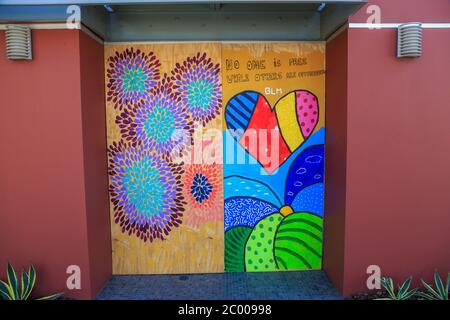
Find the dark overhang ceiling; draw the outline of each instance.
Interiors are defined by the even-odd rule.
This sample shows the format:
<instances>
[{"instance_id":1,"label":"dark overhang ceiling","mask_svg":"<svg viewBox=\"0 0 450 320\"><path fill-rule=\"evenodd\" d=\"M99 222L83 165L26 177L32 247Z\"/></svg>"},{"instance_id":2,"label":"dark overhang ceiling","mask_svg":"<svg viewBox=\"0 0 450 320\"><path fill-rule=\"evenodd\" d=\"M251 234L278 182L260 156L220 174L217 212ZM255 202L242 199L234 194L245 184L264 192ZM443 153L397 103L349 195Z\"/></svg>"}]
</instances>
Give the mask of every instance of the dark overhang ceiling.
<instances>
[{"instance_id":1,"label":"dark overhang ceiling","mask_svg":"<svg viewBox=\"0 0 450 320\"><path fill-rule=\"evenodd\" d=\"M261 40L323 40L345 23L349 16L361 7L367 1L363 0L348 1L344 0L326 1L304 1L300 0L262 1L253 0L239 1L235 0L215 1L191 0L145 1L141 0L127 1L114 1L87 0L75 2L51 0L0 0L0 22L49 21L65 21L68 15L66 12L68 4L80 4L82 23L107 41L202 41L213 40L236 41ZM42 5L29 5L30 3ZM109 3L107 7L102 4Z\"/></svg>"}]
</instances>

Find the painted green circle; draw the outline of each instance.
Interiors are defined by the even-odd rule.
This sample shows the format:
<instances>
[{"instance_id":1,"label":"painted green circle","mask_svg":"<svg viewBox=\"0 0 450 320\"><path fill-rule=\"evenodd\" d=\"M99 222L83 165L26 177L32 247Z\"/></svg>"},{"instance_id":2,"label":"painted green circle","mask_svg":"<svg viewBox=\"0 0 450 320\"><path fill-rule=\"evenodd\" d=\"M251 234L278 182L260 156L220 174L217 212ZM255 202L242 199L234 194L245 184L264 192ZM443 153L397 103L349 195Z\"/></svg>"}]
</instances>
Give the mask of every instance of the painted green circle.
<instances>
[{"instance_id":1,"label":"painted green circle","mask_svg":"<svg viewBox=\"0 0 450 320\"><path fill-rule=\"evenodd\" d=\"M278 268L275 261L274 254L274 242L276 230L278 229L279 221L283 220L280 213L275 213L266 217L257 223L254 227L248 240L246 245L247 249L245 252L245 260L252 259L252 264L246 263L246 271L262 271L277 270ZM268 261L272 258L272 262Z\"/></svg>"}]
</instances>

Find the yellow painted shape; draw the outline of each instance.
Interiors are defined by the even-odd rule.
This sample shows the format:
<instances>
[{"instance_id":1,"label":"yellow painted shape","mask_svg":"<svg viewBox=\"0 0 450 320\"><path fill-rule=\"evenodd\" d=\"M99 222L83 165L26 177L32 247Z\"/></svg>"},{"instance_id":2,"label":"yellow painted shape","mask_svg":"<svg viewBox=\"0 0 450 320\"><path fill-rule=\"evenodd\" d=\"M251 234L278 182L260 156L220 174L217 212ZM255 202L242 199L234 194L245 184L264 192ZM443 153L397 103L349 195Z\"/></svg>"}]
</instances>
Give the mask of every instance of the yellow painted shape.
<instances>
[{"instance_id":1,"label":"yellow painted shape","mask_svg":"<svg viewBox=\"0 0 450 320\"><path fill-rule=\"evenodd\" d=\"M304 140L302 133L301 135L300 127L298 123L296 111L296 97L295 92L292 92L287 95L279 100L275 107L279 128L284 140L288 146L290 151L292 152L298 148Z\"/></svg>"},{"instance_id":2,"label":"yellow painted shape","mask_svg":"<svg viewBox=\"0 0 450 320\"><path fill-rule=\"evenodd\" d=\"M284 216L284 217L288 216L288 215L293 213L293 209L289 206L283 206L280 210L280 214Z\"/></svg>"}]
</instances>

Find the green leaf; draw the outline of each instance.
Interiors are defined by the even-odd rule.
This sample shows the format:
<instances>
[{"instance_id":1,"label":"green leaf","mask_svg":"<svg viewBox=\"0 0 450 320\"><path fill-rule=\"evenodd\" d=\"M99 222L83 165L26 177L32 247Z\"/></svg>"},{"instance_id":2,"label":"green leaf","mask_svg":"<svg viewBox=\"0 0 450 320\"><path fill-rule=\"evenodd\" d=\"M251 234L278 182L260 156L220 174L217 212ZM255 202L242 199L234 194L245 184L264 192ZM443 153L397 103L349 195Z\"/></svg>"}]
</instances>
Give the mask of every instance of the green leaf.
<instances>
[{"instance_id":1,"label":"green leaf","mask_svg":"<svg viewBox=\"0 0 450 320\"><path fill-rule=\"evenodd\" d=\"M28 285L29 280L28 279L28 274L24 271L26 270L22 269L21 276L21 291L20 296L23 301L24 299Z\"/></svg>"},{"instance_id":2,"label":"green leaf","mask_svg":"<svg viewBox=\"0 0 450 320\"><path fill-rule=\"evenodd\" d=\"M51 295L43 297L36 299L37 300L55 300L63 295L63 292L59 292L61 293L58 293Z\"/></svg>"},{"instance_id":3,"label":"green leaf","mask_svg":"<svg viewBox=\"0 0 450 320\"><path fill-rule=\"evenodd\" d=\"M11 264L9 263L8 262L7 272L7 276L9 284L12 290L12 293L15 298L15 300L20 299L20 297L18 291L18 280L15 272Z\"/></svg>"},{"instance_id":4,"label":"green leaf","mask_svg":"<svg viewBox=\"0 0 450 320\"><path fill-rule=\"evenodd\" d=\"M389 283L389 287L391 288L392 293L395 298L397 298L397 295L395 293L395 287L393 281L393 279L392 278L388 278Z\"/></svg>"},{"instance_id":5,"label":"green leaf","mask_svg":"<svg viewBox=\"0 0 450 320\"><path fill-rule=\"evenodd\" d=\"M434 279L436 286L437 289L441 300L445 299L446 291L443 284L441 279L437 271L436 273L435 271L434 275Z\"/></svg>"},{"instance_id":6,"label":"green leaf","mask_svg":"<svg viewBox=\"0 0 450 320\"><path fill-rule=\"evenodd\" d=\"M402 295L400 300L407 300L414 296L416 294L417 290L417 288L415 288L407 292Z\"/></svg>"},{"instance_id":7,"label":"green leaf","mask_svg":"<svg viewBox=\"0 0 450 320\"><path fill-rule=\"evenodd\" d=\"M417 296L423 298L427 300L436 300L436 299L433 295L423 292L420 291L416 293Z\"/></svg>"},{"instance_id":8,"label":"green leaf","mask_svg":"<svg viewBox=\"0 0 450 320\"><path fill-rule=\"evenodd\" d=\"M448 273L448 277L447 278L445 290L446 290L446 300L449 300L449 294L450 278L450 273Z\"/></svg>"},{"instance_id":9,"label":"green leaf","mask_svg":"<svg viewBox=\"0 0 450 320\"><path fill-rule=\"evenodd\" d=\"M12 291L9 285L5 283L6 282L0 280L0 295L3 296L4 299L9 300L14 300L11 294L12 292Z\"/></svg>"},{"instance_id":10,"label":"green leaf","mask_svg":"<svg viewBox=\"0 0 450 320\"><path fill-rule=\"evenodd\" d=\"M435 299L439 300L440 298L439 294L427 283L422 279L421 281L423 285L428 292L433 295Z\"/></svg>"},{"instance_id":11,"label":"green leaf","mask_svg":"<svg viewBox=\"0 0 450 320\"><path fill-rule=\"evenodd\" d=\"M396 299L396 296L394 290L393 281L391 278L387 277L383 277L380 282L383 287L385 288L389 295L392 299Z\"/></svg>"},{"instance_id":12,"label":"green leaf","mask_svg":"<svg viewBox=\"0 0 450 320\"><path fill-rule=\"evenodd\" d=\"M410 286L412 281L412 277L409 277L403 284L400 288L399 286L398 296L401 297L405 296L404 295L408 293L408 290Z\"/></svg>"},{"instance_id":13,"label":"green leaf","mask_svg":"<svg viewBox=\"0 0 450 320\"><path fill-rule=\"evenodd\" d=\"M36 279L36 272L33 265L30 265L28 275L27 273L28 279L28 285L25 292L24 296L24 300L28 299L34 287Z\"/></svg>"}]
</instances>

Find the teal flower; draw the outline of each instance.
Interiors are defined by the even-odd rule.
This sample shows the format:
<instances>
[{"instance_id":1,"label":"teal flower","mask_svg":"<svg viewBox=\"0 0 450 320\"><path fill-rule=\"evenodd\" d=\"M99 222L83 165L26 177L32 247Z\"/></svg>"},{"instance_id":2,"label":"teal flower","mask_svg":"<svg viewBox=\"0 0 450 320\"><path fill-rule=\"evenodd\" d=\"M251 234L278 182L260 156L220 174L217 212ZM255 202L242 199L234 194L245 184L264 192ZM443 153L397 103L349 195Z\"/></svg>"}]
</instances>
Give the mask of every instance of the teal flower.
<instances>
[{"instance_id":1,"label":"teal flower","mask_svg":"<svg viewBox=\"0 0 450 320\"><path fill-rule=\"evenodd\" d=\"M189 57L181 64L176 64L175 68L172 72L172 81L174 81L174 88L176 92L181 98L183 104L194 120L201 122L203 126L220 114L220 110L222 102L222 96L220 78L220 69L219 64L214 65L211 59L206 57L206 53L203 54L197 53L194 57Z\"/></svg>"},{"instance_id":2,"label":"teal flower","mask_svg":"<svg viewBox=\"0 0 450 320\"><path fill-rule=\"evenodd\" d=\"M173 228L177 227L182 223L181 218L183 214L185 202L182 193L182 187L181 176L184 172L181 165L170 163L163 158L152 155L147 148L133 147L120 140L119 144L115 142L108 148L110 185L109 190L114 212L114 222L120 225L122 232L135 235L144 241L152 241L156 239L164 239Z\"/></svg>"},{"instance_id":3,"label":"teal flower","mask_svg":"<svg viewBox=\"0 0 450 320\"><path fill-rule=\"evenodd\" d=\"M160 63L152 52L146 54L138 49L136 51L132 48L120 53L116 52L114 56L108 58L109 66L107 70L108 85L107 100L113 102L115 107L122 110L125 105L134 104L141 100L146 98L150 94L150 90L155 86L160 78L160 70L159 72Z\"/></svg>"},{"instance_id":4,"label":"teal flower","mask_svg":"<svg viewBox=\"0 0 450 320\"><path fill-rule=\"evenodd\" d=\"M163 155L177 156L189 147L192 143L192 139L194 124L187 113L178 96L173 93L172 83L169 78L164 77L152 91L145 101L140 102L134 106L124 110L116 118L116 122L121 129L122 136L126 141L130 141L134 147L140 144L146 145L149 150L153 150L156 154Z\"/></svg>"}]
</instances>

